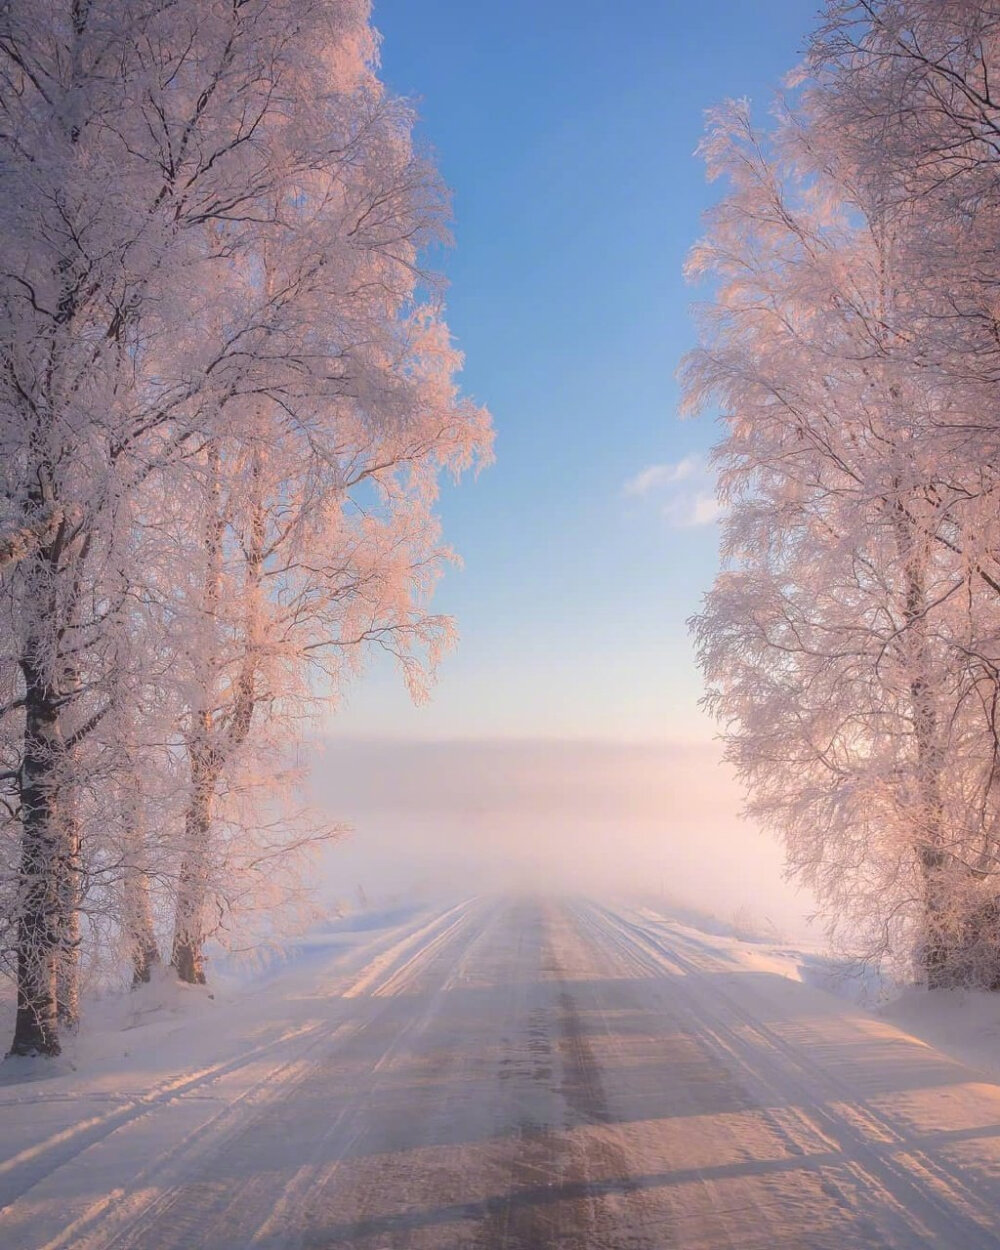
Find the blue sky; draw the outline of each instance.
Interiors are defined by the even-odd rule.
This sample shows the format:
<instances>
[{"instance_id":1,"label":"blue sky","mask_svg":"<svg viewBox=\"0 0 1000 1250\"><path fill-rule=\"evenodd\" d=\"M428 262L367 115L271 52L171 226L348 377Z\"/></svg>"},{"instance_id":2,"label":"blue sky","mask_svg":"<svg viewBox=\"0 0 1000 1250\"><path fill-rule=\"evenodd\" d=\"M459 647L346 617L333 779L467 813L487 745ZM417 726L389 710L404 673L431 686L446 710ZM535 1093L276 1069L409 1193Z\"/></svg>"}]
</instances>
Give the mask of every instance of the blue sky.
<instances>
[{"instance_id":1,"label":"blue sky","mask_svg":"<svg viewBox=\"0 0 1000 1250\"><path fill-rule=\"evenodd\" d=\"M549 737L690 740L714 732L696 706L701 686L685 624L714 575L718 537L701 462L716 433L710 419L680 422L675 371L694 334L682 265L714 193L695 154L706 108L728 96L749 96L762 116L784 74L796 64L815 16L816 0L700 0L699 4L646 0L613 5L595 0L511 0L503 5L454 0L375 0L374 20L383 37L382 76L391 89L417 102L420 141L430 146L454 197L456 247L445 256L450 326L466 358L463 389L492 410L497 430L496 465L444 494L441 508L447 536L466 563L442 583L435 606L458 617L462 643L444 665L431 705L413 710L389 665L376 664L331 725L335 733L437 738Z\"/></svg>"}]
</instances>

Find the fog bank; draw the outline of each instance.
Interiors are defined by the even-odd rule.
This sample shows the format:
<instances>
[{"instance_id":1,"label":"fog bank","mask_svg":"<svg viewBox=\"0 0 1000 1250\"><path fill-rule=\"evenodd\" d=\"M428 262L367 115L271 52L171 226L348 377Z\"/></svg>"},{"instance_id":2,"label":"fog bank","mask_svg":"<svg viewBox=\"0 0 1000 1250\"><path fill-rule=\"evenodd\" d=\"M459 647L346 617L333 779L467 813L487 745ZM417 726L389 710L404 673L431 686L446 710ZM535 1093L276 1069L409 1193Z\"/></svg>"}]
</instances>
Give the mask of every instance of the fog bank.
<instances>
[{"instance_id":1,"label":"fog bank","mask_svg":"<svg viewBox=\"0 0 1000 1250\"><path fill-rule=\"evenodd\" d=\"M492 740L448 742L328 739L318 750L311 783L314 797L330 815L353 824L355 832L324 858L324 894L349 897L359 884L369 894L421 891L526 888L666 896L725 918L747 910L787 931L800 929L814 902L782 880L781 848L739 816L743 794L714 744L640 744L559 740Z\"/></svg>"}]
</instances>

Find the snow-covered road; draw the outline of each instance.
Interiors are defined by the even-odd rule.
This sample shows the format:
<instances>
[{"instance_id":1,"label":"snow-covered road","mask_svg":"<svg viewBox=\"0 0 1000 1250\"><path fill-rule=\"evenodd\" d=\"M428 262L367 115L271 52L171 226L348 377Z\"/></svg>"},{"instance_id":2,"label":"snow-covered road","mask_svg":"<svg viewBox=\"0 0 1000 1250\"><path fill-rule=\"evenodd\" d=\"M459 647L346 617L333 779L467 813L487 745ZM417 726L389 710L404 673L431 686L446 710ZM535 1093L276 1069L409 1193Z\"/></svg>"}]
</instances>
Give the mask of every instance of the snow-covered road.
<instances>
[{"instance_id":1,"label":"snow-covered road","mask_svg":"<svg viewBox=\"0 0 1000 1250\"><path fill-rule=\"evenodd\" d=\"M1000 1087L933 1049L822 992L742 964L680 923L646 912L576 901L476 900L411 919L345 959L300 970L233 1013L231 1035L243 1040L196 1066L156 1075L145 1087L133 1064L128 1091L76 1075L0 1087L0 1246L6 1249L220 1250L224 1248L543 1248L904 1247L1000 1248Z\"/></svg>"}]
</instances>

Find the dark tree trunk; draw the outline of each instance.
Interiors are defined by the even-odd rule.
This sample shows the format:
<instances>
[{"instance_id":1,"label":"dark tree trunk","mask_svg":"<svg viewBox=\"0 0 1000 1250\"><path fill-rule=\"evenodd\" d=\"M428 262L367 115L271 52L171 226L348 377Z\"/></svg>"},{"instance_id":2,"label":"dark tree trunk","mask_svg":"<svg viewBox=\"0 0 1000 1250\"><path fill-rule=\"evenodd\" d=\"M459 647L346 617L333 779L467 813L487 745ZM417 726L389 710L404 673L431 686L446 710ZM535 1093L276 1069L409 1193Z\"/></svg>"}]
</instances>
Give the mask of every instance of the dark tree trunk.
<instances>
[{"instance_id":1,"label":"dark tree trunk","mask_svg":"<svg viewBox=\"0 0 1000 1250\"><path fill-rule=\"evenodd\" d=\"M29 476L32 523L23 534L24 557L31 565L24 596L36 624L26 632L20 664L25 682L25 731L20 786L22 838L21 890L17 958L17 1014L11 1054L59 1054L58 1022L76 1025L78 1014L78 981L81 844L71 796L67 792L66 759L61 717L75 674L61 670L60 598L55 587L65 575L70 526L60 501L56 467L70 448L48 442L48 431L38 430L39 459ZM75 242L54 266L60 289L55 324L65 331L77 312L79 284L73 270L78 251ZM81 75L81 49L89 5L75 0L71 7L73 34L70 81L75 86ZM60 395L58 357L54 339L42 380L45 412L59 412L64 396ZM76 92L67 92L66 133L74 146L79 136ZM76 534L76 556L85 561L89 539ZM39 411L32 405L32 421Z\"/></svg>"},{"instance_id":2,"label":"dark tree trunk","mask_svg":"<svg viewBox=\"0 0 1000 1250\"><path fill-rule=\"evenodd\" d=\"M33 662L21 663L26 680L24 754L21 783L22 829L21 888L17 959L17 1014L11 1055L56 1055L60 1051L57 1023L56 967L60 945L59 918L60 914L61 874L66 869L58 827L55 774L60 753L59 709L56 693Z\"/></svg>"}]
</instances>

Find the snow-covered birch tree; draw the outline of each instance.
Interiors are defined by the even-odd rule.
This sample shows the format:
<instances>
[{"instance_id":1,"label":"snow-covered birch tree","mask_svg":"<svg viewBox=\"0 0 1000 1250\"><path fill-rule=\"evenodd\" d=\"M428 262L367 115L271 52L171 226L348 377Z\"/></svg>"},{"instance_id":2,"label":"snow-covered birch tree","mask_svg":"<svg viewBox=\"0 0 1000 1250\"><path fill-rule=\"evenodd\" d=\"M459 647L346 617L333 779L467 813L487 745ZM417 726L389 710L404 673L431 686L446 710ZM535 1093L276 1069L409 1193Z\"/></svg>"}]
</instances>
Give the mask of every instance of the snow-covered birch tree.
<instances>
[{"instance_id":1,"label":"snow-covered birch tree","mask_svg":"<svg viewBox=\"0 0 1000 1250\"><path fill-rule=\"evenodd\" d=\"M996 869L995 721L996 667L983 663L981 640L996 612L968 544L997 485L988 466L938 461L937 430L956 424L959 396L914 355L912 339L922 309L911 298L904 241L913 222L885 196L881 171L860 169L805 113L787 115L769 139L755 133L742 106L717 113L704 146L712 174L728 178L727 194L710 216L708 236L693 252L692 272L717 280L717 295L703 312L703 341L685 366L690 405L719 401L728 430L715 453L730 510L724 525L724 569L694 625L709 686L708 705L723 722L728 752L749 786L751 811L784 836L791 870L807 880L875 957L915 952L932 984L949 979L971 915L986 903Z\"/></svg>"},{"instance_id":2,"label":"snow-covered birch tree","mask_svg":"<svg viewBox=\"0 0 1000 1250\"><path fill-rule=\"evenodd\" d=\"M457 364L436 306L418 307L420 247L440 232L445 201L434 171L412 148L410 112L379 85L366 0L238 0L151 5L94 0L45 0L0 8L0 213L6 245L0 275L0 558L4 619L4 783L21 856L6 885L19 997L14 1052L58 1052L59 971L74 967L85 864L115 860L96 853L77 754L94 735L129 734L147 743L135 672L122 675L120 638L134 618L127 605L159 603L172 636L145 636L158 673L178 672L162 660L189 655L186 707L187 818L202 822L220 769L217 734L242 747L272 695L262 678L279 644L261 641L266 568L272 609L297 596L299 619L313 622L279 658L289 668L344 641L302 584L301 571L351 563L345 552L294 545L343 537L306 521L302 501L341 516L361 480L400 505L383 519L380 577L397 597L374 627L425 640L436 632L422 605L429 571L440 557L432 528L405 533L431 506L437 471L463 468L488 449L486 416L455 397L450 377ZM164 554L199 549L200 587L178 572L179 603L163 581L164 561L138 560L133 528L145 518L147 536L161 526ZM144 862L138 812L118 855L130 925L144 905L134 890ZM216 585L239 565L238 622L218 623ZM198 502L188 517L155 516L167 491ZM251 489L237 516L230 491L248 464ZM186 876L183 828L175 849L178 899ZM137 752L108 750L127 773ZM281 482L279 467L295 463L295 481Z\"/></svg>"}]
</instances>

